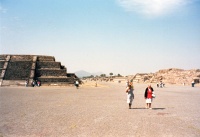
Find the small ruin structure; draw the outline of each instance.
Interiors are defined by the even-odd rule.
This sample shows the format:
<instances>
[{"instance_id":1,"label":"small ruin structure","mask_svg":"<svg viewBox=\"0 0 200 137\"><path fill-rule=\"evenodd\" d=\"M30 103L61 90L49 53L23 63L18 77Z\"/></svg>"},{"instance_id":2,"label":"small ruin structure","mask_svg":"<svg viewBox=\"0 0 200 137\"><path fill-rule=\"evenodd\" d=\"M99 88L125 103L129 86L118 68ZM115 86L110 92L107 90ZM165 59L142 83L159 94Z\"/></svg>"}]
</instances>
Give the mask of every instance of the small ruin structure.
<instances>
[{"instance_id":1,"label":"small ruin structure","mask_svg":"<svg viewBox=\"0 0 200 137\"><path fill-rule=\"evenodd\" d=\"M200 82L200 69L196 69L186 70L175 68L171 68L167 69L163 69L158 71L159 72L151 73L138 73L135 75L131 75L133 76L128 78L133 80L133 82L140 83L157 83L162 82L172 84L191 84L193 82L197 84Z\"/></svg>"}]
</instances>

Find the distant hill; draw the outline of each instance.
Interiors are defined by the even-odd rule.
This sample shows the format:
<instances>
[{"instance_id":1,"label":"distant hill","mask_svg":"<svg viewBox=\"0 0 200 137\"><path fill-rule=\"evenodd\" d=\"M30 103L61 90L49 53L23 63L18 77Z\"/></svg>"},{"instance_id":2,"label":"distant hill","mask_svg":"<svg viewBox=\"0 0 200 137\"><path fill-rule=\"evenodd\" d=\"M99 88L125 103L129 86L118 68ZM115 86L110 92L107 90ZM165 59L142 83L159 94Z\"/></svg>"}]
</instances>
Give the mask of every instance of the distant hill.
<instances>
[{"instance_id":1,"label":"distant hill","mask_svg":"<svg viewBox=\"0 0 200 137\"><path fill-rule=\"evenodd\" d=\"M74 72L76 75L77 76L80 78L89 76L93 75L94 76L98 75L98 76L105 73L101 72L92 73L82 70L81 70L79 71Z\"/></svg>"},{"instance_id":2,"label":"distant hill","mask_svg":"<svg viewBox=\"0 0 200 137\"><path fill-rule=\"evenodd\" d=\"M92 74L83 70L79 70L81 71L77 71L75 72L76 76L81 77L91 76Z\"/></svg>"}]
</instances>

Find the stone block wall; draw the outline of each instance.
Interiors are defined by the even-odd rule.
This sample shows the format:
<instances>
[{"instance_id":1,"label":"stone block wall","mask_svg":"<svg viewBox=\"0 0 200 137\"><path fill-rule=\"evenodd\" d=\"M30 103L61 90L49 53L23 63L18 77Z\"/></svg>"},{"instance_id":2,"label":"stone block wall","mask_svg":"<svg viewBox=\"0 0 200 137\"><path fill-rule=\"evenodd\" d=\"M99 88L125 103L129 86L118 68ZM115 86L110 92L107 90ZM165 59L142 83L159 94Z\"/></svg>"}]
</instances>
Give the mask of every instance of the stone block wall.
<instances>
[{"instance_id":1,"label":"stone block wall","mask_svg":"<svg viewBox=\"0 0 200 137\"><path fill-rule=\"evenodd\" d=\"M56 77L52 78L43 78L39 77L38 80L42 81L42 83L56 83L65 82L69 84L73 84L74 83L74 79L70 78L54 78Z\"/></svg>"},{"instance_id":2,"label":"stone block wall","mask_svg":"<svg viewBox=\"0 0 200 137\"><path fill-rule=\"evenodd\" d=\"M38 56L37 59L37 61L50 61L54 62L55 60L56 59L52 56Z\"/></svg>"},{"instance_id":3,"label":"stone block wall","mask_svg":"<svg viewBox=\"0 0 200 137\"><path fill-rule=\"evenodd\" d=\"M36 66L37 69L46 68L56 69L60 69L61 67L61 63L59 62L41 62L37 61Z\"/></svg>"},{"instance_id":4,"label":"stone block wall","mask_svg":"<svg viewBox=\"0 0 200 137\"><path fill-rule=\"evenodd\" d=\"M20 61L12 62L13 61L9 62L7 68L4 78L6 80L24 80L28 78L29 78L30 72L32 66L32 62L30 61Z\"/></svg>"},{"instance_id":5,"label":"stone block wall","mask_svg":"<svg viewBox=\"0 0 200 137\"><path fill-rule=\"evenodd\" d=\"M66 76L66 69L36 69L36 74L35 75L36 77L47 76Z\"/></svg>"},{"instance_id":6,"label":"stone block wall","mask_svg":"<svg viewBox=\"0 0 200 137\"><path fill-rule=\"evenodd\" d=\"M33 60L33 56L29 55L21 55L23 56L16 55L12 55L10 59L10 61L32 61Z\"/></svg>"}]
</instances>

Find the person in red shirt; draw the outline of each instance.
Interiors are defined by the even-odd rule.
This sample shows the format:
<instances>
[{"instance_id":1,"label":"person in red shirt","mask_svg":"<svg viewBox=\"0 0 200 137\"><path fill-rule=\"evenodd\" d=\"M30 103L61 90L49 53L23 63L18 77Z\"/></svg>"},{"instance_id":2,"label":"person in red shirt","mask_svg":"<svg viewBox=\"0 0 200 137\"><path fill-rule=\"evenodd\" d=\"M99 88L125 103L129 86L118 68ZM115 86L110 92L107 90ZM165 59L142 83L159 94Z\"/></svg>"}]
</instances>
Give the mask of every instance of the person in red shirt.
<instances>
[{"instance_id":1,"label":"person in red shirt","mask_svg":"<svg viewBox=\"0 0 200 137\"><path fill-rule=\"evenodd\" d=\"M151 109L152 109L151 106L153 96L152 95L154 90L153 89L150 84L149 86L148 84L148 86L145 90L144 98L146 99L146 108Z\"/></svg>"}]
</instances>

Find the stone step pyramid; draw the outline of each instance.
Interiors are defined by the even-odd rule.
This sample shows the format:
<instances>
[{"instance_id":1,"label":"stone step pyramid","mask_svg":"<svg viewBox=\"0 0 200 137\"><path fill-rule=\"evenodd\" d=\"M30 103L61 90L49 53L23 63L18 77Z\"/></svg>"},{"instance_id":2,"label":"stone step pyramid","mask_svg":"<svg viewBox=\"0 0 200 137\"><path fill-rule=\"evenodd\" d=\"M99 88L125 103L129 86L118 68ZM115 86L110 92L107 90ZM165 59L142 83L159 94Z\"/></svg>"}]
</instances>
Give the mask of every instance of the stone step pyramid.
<instances>
[{"instance_id":1,"label":"stone step pyramid","mask_svg":"<svg viewBox=\"0 0 200 137\"><path fill-rule=\"evenodd\" d=\"M28 81L28 85L31 86L32 82L35 81L40 81L42 86L43 85L50 85L48 86L55 85L71 85L75 83L73 82L79 78L73 73L67 73L67 68L60 63L55 61L55 57L51 56L31 55L0 55L0 75L1 73L0 80L0 86L22 85L26 85L25 84L26 79Z\"/></svg>"}]
</instances>

